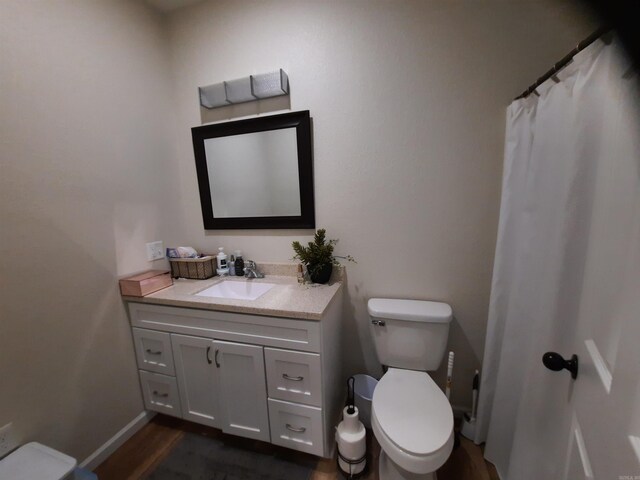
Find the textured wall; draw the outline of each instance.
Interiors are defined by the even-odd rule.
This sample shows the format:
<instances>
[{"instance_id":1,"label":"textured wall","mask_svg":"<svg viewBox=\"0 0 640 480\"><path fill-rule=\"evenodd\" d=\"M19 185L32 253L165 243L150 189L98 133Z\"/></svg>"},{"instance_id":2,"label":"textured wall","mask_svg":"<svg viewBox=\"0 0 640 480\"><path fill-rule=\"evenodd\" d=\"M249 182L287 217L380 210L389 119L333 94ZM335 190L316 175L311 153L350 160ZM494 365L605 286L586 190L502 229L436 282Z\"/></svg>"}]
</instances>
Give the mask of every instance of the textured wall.
<instances>
[{"instance_id":1,"label":"textured wall","mask_svg":"<svg viewBox=\"0 0 640 480\"><path fill-rule=\"evenodd\" d=\"M379 372L368 331L366 299L379 296L441 300L452 304L456 317L451 329L450 346L457 354L453 403L469 404L471 377L482 357L499 202L506 104L589 32L590 27L577 17L572 4L561 2L449 1L404 1L242 2L222 0L202 3L171 13L168 19L177 105L177 142L181 177L178 187L186 226L184 241L209 252L220 246L245 250L247 259L286 261L292 257L291 240L309 238L310 231L247 231L207 232L203 230L189 129L205 121L224 120L290 106L279 100L229 107L202 114L197 101L196 87L283 67L291 79L290 109L310 109L313 120L317 225L341 240L336 252L354 255L359 264L348 266L349 286L344 314L349 372Z\"/></svg>"},{"instance_id":2,"label":"textured wall","mask_svg":"<svg viewBox=\"0 0 640 480\"><path fill-rule=\"evenodd\" d=\"M117 276L154 266L146 261L144 243L157 239L171 241L178 217L167 194L175 166L167 49L161 16L149 7L129 1L91 1L7 0L0 5L0 238L3 252L0 256L0 426L12 420L18 441L38 440L82 460L143 410L128 320L118 291Z\"/></svg>"},{"instance_id":3,"label":"textured wall","mask_svg":"<svg viewBox=\"0 0 640 480\"><path fill-rule=\"evenodd\" d=\"M189 128L202 123L285 108L310 110L314 120L316 209L318 224L340 239L338 253L354 254L359 263L349 266L349 286L344 309L348 371L379 373L368 332L366 300L373 296L433 299L451 302L456 316L449 343L458 355L453 403L468 404L468 385L482 354L498 208L505 107L514 96L567 51L590 30L564 2L458 1L400 2L209 1L169 13L165 19L139 2L112 0L4 0L0 6L0 243L4 251L0 258L0 426L12 420L20 441L39 440L82 460L143 410L129 329L117 288L117 276L155 266L144 259L144 242L161 239L168 245L190 244L203 250L240 248L257 261L286 261L292 257L291 240L310 238L311 231L203 231ZM290 74L291 99L275 99L202 114L197 104L197 86L282 67Z\"/></svg>"}]
</instances>

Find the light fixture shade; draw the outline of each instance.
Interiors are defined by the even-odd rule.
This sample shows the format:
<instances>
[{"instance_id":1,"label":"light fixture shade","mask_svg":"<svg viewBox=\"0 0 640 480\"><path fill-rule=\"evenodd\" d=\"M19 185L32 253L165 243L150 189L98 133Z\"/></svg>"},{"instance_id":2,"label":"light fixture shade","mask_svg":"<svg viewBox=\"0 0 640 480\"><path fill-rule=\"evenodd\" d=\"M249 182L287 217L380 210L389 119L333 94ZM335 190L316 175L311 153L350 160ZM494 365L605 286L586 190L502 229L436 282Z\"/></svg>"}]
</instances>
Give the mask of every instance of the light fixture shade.
<instances>
[{"instance_id":1,"label":"light fixture shade","mask_svg":"<svg viewBox=\"0 0 640 480\"><path fill-rule=\"evenodd\" d=\"M282 69L272 72L263 74L259 74L202 87L199 87L200 104L204 107L210 109L235 104L259 100L260 99L280 96L289 94L289 80L287 75Z\"/></svg>"},{"instance_id":2,"label":"light fixture shade","mask_svg":"<svg viewBox=\"0 0 640 480\"><path fill-rule=\"evenodd\" d=\"M219 83L217 84L211 85L203 87L199 87L200 103L203 107L210 109L227 105L231 102L227 100L224 83Z\"/></svg>"},{"instance_id":3,"label":"light fixture shade","mask_svg":"<svg viewBox=\"0 0 640 480\"><path fill-rule=\"evenodd\" d=\"M253 75L251 77L251 82L252 94L257 98L267 98L289 94L289 84L287 75L281 68L277 71L263 74Z\"/></svg>"},{"instance_id":4,"label":"light fixture shade","mask_svg":"<svg viewBox=\"0 0 640 480\"><path fill-rule=\"evenodd\" d=\"M226 97L229 102L233 104L257 100L256 97L252 94L251 87L251 78L248 77L224 82L226 93Z\"/></svg>"}]
</instances>

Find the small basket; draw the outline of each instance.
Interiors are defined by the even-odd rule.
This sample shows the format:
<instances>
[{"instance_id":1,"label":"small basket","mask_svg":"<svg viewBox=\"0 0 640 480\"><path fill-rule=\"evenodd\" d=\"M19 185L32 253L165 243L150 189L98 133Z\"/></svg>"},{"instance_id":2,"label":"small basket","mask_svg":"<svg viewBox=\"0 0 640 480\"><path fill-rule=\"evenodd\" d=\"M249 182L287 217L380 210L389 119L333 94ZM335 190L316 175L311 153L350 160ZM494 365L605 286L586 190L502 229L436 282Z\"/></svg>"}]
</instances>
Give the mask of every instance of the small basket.
<instances>
[{"instance_id":1,"label":"small basket","mask_svg":"<svg viewBox=\"0 0 640 480\"><path fill-rule=\"evenodd\" d=\"M207 256L199 258L168 258L171 266L171 276L174 278L180 278L204 280L213 277L216 271L216 258L212 256Z\"/></svg>"}]
</instances>

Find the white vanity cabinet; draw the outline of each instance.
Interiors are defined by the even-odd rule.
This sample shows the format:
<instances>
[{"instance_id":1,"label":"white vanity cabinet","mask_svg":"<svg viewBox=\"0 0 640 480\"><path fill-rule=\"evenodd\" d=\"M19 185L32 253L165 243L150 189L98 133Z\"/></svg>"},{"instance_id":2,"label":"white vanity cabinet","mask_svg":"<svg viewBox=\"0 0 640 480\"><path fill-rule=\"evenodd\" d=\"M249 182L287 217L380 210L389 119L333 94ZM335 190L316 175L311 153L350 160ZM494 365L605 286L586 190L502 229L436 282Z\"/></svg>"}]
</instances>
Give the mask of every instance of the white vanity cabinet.
<instances>
[{"instance_id":1,"label":"white vanity cabinet","mask_svg":"<svg viewBox=\"0 0 640 480\"><path fill-rule=\"evenodd\" d=\"M339 419L345 395L340 360L340 330L341 290L337 291L319 321L258 315L134 302L129 302L129 311L143 395L147 409L218 428L227 433L269 442L320 456L331 457L334 451L334 428Z\"/></svg>"}]
</instances>

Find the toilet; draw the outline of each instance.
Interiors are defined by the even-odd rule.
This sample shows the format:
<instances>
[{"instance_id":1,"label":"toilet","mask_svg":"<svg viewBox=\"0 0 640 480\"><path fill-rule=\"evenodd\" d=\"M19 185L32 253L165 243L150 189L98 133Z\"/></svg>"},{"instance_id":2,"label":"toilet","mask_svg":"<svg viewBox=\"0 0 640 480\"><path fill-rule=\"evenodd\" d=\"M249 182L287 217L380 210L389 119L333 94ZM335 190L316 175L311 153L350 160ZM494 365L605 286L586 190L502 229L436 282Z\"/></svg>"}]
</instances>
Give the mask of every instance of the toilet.
<instances>
[{"instance_id":1,"label":"toilet","mask_svg":"<svg viewBox=\"0 0 640 480\"><path fill-rule=\"evenodd\" d=\"M70 480L76 478L74 472L76 465L76 460L71 457L39 443L32 442L22 446L15 451L4 458L0 459L0 479L23 480Z\"/></svg>"},{"instance_id":2,"label":"toilet","mask_svg":"<svg viewBox=\"0 0 640 480\"><path fill-rule=\"evenodd\" d=\"M381 447L379 462L379 479L384 480L435 480L437 469L445 463L451 453L454 441L453 414L449 401L427 372L436 370L440 365L445 353L452 313L451 307L447 303L413 300L372 298L367 302L375 348L379 361L387 370L380 380L373 394L371 423L374 434Z\"/></svg>"}]
</instances>

